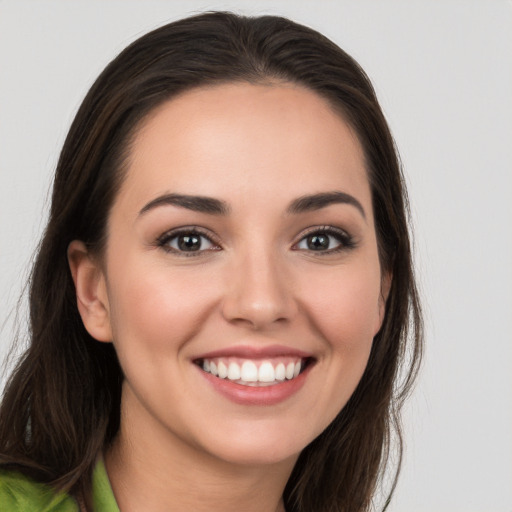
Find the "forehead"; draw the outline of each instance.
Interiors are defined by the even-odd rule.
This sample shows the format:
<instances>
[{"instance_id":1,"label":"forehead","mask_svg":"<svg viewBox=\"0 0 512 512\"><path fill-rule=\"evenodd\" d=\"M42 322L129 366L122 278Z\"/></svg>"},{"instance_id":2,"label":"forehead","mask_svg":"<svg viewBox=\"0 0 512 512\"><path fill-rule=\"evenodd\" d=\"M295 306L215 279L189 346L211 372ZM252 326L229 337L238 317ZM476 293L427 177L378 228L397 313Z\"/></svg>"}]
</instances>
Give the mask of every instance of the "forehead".
<instances>
[{"instance_id":1,"label":"forehead","mask_svg":"<svg viewBox=\"0 0 512 512\"><path fill-rule=\"evenodd\" d=\"M233 83L188 91L156 108L145 120L136 134L131 149L126 179L119 195L147 200L163 192L190 193L214 196L230 201L234 196L260 193L269 199L278 189L291 197L335 188L362 196L361 201L369 200L369 188L362 149L353 130L323 97L305 88L291 84L256 85L245 83Z\"/></svg>"}]
</instances>

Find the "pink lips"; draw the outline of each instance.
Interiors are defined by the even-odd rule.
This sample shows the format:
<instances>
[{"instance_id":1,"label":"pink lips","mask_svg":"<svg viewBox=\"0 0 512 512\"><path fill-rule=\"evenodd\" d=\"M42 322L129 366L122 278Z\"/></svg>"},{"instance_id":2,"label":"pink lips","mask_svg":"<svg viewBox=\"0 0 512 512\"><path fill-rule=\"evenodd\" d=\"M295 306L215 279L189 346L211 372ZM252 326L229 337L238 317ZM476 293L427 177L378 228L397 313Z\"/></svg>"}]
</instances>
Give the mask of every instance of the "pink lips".
<instances>
[{"instance_id":1,"label":"pink lips","mask_svg":"<svg viewBox=\"0 0 512 512\"><path fill-rule=\"evenodd\" d=\"M199 356L194 359L207 359L219 357L237 357L251 359L260 359L277 357L282 356L289 356L303 358L311 358L312 354L292 348L280 345L275 345L264 347L257 347L245 345L236 346L217 350L206 353Z\"/></svg>"},{"instance_id":2,"label":"pink lips","mask_svg":"<svg viewBox=\"0 0 512 512\"><path fill-rule=\"evenodd\" d=\"M305 382L313 365L309 364L297 377L268 386L248 386L215 376L204 371L196 364L198 370L202 376L216 391L233 402L242 405L274 405L284 401L299 391ZM258 347L242 345L208 352L194 359L196 363L204 359L210 359L226 357L235 357L252 360L270 359L280 357L291 357L312 360L312 354L281 345L275 345L264 347Z\"/></svg>"}]
</instances>

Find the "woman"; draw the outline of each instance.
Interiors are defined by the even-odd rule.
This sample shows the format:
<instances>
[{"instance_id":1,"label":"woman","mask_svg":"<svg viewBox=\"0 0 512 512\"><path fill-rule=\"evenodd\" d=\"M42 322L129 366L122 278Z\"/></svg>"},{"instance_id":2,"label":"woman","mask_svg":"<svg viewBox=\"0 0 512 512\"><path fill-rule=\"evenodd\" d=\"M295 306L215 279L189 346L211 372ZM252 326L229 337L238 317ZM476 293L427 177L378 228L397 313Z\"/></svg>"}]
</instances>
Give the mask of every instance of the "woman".
<instances>
[{"instance_id":1,"label":"woman","mask_svg":"<svg viewBox=\"0 0 512 512\"><path fill-rule=\"evenodd\" d=\"M421 354L421 322L411 263L406 214L406 195L394 143L366 75L352 59L329 40L309 29L277 17L246 18L224 13L209 13L169 24L138 39L109 64L88 93L70 129L56 171L50 218L33 271L30 290L31 344L8 383L0 412L0 496L11 510L130 510L367 511L389 456L391 430L397 427L399 408L412 383ZM408 326L414 330L408 347Z\"/></svg>"}]
</instances>

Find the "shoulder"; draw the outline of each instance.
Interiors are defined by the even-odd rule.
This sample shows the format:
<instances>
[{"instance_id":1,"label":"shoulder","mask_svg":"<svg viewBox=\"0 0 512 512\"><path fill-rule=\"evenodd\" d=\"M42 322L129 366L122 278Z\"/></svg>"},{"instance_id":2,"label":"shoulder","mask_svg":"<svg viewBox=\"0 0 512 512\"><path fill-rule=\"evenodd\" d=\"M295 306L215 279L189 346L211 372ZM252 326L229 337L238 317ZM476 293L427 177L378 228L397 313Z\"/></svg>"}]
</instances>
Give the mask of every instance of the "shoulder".
<instances>
[{"instance_id":1,"label":"shoulder","mask_svg":"<svg viewBox=\"0 0 512 512\"><path fill-rule=\"evenodd\" d=\"M57 493L50 487L44 484L39 483L18 472L4 470L0 469L0 500L2 512L78 512L78 507L75 500L65 493Z\"/></svg>"}]
</instances>

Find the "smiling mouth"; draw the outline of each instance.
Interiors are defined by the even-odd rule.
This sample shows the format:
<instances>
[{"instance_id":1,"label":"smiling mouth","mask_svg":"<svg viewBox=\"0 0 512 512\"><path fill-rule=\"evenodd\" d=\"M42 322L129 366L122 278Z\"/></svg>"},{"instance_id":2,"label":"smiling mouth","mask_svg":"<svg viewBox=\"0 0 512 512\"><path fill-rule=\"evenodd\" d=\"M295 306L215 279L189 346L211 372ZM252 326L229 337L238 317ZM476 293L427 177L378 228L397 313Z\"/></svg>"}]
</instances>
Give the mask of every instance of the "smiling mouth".
<instances>
[{"instance_id":1,"label":"smiling mouth","mask_svg":"<svg viewBox=\"0 0 512 512\"><path fill-rule=\"evenodd\" d=\"M255 387L259 387L274 386L287 381L291 381L298 377L307 367L314 363L314 358L310 357L303 358L297 357L288 357L268 358L256 360L254 359L246 359L235 357L216 357L214 358L208 358L198 359L193 362L205 372L212 375L220 379L225 379L239 385Z\"/></svg>"}]
</instances>

